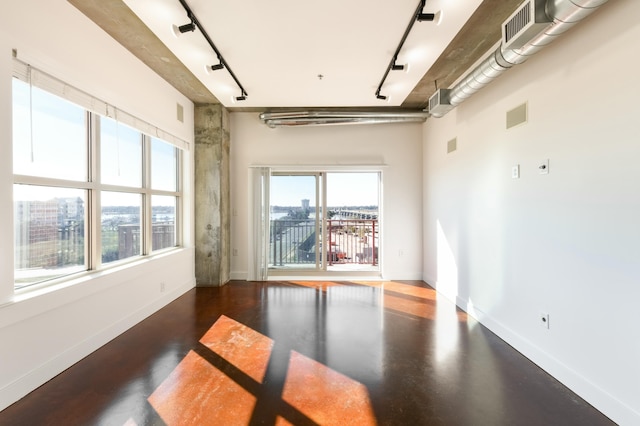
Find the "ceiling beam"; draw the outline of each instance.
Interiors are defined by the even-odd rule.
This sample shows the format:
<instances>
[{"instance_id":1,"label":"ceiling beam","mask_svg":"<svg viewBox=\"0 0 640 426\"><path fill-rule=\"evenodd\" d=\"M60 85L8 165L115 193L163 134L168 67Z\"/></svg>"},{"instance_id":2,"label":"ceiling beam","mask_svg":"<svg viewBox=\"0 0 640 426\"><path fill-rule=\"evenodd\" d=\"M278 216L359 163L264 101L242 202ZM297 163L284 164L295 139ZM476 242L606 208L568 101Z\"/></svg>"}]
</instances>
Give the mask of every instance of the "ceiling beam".
<instances>
[{"instance_id":1,"label":"ceiling beam","mask_svg":"<svg viewBox=\"0 0 640 426\"><path fill-rule=\"evenodd\" d=\"M438 88L448 88L501 39L501 25L513 13L523 0L484 0L467 22L416 86L402 104L402 108L415 109L424 109L428 104L428 100L436 91L436 83Z\"/></svg>"},{"instance_id":2,"label":"ceiling beam","mask_svg":"<svg viewBox=\"0 0 640 426\"><path fill-rule=\"evenodd\" d=\"M122 0L67 0L69 2L160 76L195 104L220 104L219 100L212 94L131 10Z\"/></svg>"}]
</instances>

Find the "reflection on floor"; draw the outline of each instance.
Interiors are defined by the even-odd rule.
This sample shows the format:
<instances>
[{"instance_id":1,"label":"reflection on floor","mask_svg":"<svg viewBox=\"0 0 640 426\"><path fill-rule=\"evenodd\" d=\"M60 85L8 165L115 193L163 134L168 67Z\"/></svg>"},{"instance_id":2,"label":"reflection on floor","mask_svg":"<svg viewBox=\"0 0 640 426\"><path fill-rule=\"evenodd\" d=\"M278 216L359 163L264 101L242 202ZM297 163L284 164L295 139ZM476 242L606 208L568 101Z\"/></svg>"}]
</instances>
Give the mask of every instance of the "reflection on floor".
<instances>
[{"instance_id":1,"label":"reflection on floor","mask_svg":"<svg viewBox=\"0 0 640 426\"><path fill-rule=\"evenodd\" d=\"M149 398L149 402L167 424L172 425L182 424L215 425L248 424L251 419L256 400L253 395L194 351L190 351L171 374ZM282 396L283 401L317 424L338 425L346 418L359 425L371 425L375 423L366 387L359 383L299 353L292 351ZM273 341L267 337L223 315L216 322L199 342L253 380L255 385L261 385L265 374ZM281 425L292 424L279 416L275 424Z\"/></svg>"},{"instance_id":2,"label":"reflection on floor","mask_svg":"<svg viewBox=\"0 0 640 426\"><path fill-rule=\"evenodd\" d=\"M364 282L300 281L259 283L233 282L224 287L195 289L108 344L1 413L0 424L15 425L39 424L172 425L414 425L613 424L598 412L446 300L440 300L433 289L420 282Z\"/></svg>"},{"instance_id":3,"label":"reflection on floor","mask_svg":"<svg viewBox=\"0 0 640 426\"><path fill-rule=\"evenodd\" d=\"M185 420L192 424L204 425L248 424L255 404L255 397L223 372L195 352L191 350L171 374L148 399L151 404L167 424L184 424ZM273 343L272 340L224 316L218 320L200 340L203 345L259 384L264 376Z\"/></svg>"}]
</instances>

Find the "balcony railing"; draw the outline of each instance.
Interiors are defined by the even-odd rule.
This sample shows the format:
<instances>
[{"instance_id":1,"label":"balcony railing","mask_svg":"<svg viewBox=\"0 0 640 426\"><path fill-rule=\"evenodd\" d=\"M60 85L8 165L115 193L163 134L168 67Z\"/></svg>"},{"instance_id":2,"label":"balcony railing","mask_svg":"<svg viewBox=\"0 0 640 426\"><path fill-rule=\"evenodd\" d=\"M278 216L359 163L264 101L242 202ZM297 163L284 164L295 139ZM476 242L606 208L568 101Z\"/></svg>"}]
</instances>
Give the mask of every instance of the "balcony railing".
<instances>
[{"instance_id":1,"label":"balcony railing","mask_svg":"<svg viewBox=\"0 0 640 426\"><path fill-rule=\"evenodd\" d=\"M279 219L271 221L270 230L269 265L273 267L282 267L292 265L316 265L316 252L326 253L326 260L328 266L339 264L359 264L378 265L378 219L351 219L329 220L325 222L327 229L327 242L320 241L320 249L316 249L316 226L314 220L302 220Z\"/></svg>"},{"instance_id":2,"label":"balcony railing","mask_svg":"<svg viewBox=\"0 0 640 426\"><path fill-rule=\"evenodd\" d=\"M378 265L378 221L375 219L369 219L343 220L327 220L328 232L328 261L330 266L336 263L352 263Z\"/></svg>"}]
</instances>

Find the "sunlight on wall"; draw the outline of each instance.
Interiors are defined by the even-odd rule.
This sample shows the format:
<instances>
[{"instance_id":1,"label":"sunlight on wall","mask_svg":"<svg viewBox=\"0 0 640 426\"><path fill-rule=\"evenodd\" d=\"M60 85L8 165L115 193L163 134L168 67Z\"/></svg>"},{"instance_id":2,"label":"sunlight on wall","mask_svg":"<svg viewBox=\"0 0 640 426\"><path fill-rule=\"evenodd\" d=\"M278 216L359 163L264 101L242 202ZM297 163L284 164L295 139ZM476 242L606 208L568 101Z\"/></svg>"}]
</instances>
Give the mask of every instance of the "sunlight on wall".
<instances>
[{"instance_id":1,"label":"sunlight on wall","mask_svg":"<svg viewBox=\"0 0 640 426\"><path fill-rule=\"evenodd\" d=\"M436 286L439 291L454 302L458 294L458 268L454 254L447 239L441 224L438 219L437 224L437 281Z\"/></svg>"},{"instance_id":2,"label":"sunlight on wall","mask_svg":"<svg viewBox=\"0 0 640 426\"><path fill-rule=\"evenodd\" d=\"M435 347L437 366L439 368L446 367L449 356L453 350L457 349L459 334L459 329L461 321L456 310L456 306L447 300L441 300L436 305L436 315L435 322L436 326L435 339Z\"/></svg>"}]
</instances>

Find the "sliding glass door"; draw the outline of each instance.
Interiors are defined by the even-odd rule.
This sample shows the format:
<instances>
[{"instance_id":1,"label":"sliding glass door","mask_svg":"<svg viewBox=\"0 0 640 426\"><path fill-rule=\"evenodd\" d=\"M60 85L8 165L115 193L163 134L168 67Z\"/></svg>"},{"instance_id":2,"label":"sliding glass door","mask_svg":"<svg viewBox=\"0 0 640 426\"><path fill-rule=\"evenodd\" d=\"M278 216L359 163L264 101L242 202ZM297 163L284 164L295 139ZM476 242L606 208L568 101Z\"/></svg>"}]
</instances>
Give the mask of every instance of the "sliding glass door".
<instances>
[{"instance_id":1,"label":"sliding glass door","mask_svg":"<svg viewBox=\"0 0 640 426\"><path fill-rule=\"evenodd\" d=\"M329 272L375 272L380 270L379 253L381 229L379 218L380 172L285 172L271 171L269 186L269 215L266 247L268 274L272 275Z\"/></svg>"},{"instance_id":2,"label":"sliding glass door","mask_svg":"<svg viewBox=\"0 0 640 426\"><path fill-rule=\"evenodd\" d=\"M324 229L322 225L324 177L322 173L273 173L271 177L270 190L270 219L268 268L302 269L323 270L325 259L321 254Z\"/></svg>"}]
</instances>

